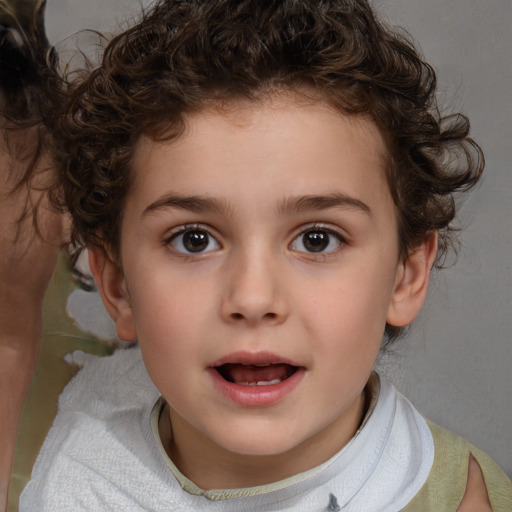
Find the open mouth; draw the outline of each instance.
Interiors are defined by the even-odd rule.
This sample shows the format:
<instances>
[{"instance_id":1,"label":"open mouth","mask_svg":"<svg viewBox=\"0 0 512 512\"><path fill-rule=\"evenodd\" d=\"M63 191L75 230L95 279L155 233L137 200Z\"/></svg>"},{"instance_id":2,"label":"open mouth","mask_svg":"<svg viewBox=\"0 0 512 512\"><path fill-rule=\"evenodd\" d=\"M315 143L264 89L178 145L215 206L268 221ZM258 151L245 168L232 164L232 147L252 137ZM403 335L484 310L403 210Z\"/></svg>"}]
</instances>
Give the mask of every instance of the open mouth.
<instances>
[{"instance_id":1,"label":"open mouth","mask_svg":"<svg viewBox=\"0 0 512 512\"><path fill-rule=\"evenodd\" d=\"M281 383L293 375L298 369L298 367L285 363L269 364L255 364L228 363L214 367L221 377L228 382L243 386L269 386Z\"/></svg>"}]
</instances>

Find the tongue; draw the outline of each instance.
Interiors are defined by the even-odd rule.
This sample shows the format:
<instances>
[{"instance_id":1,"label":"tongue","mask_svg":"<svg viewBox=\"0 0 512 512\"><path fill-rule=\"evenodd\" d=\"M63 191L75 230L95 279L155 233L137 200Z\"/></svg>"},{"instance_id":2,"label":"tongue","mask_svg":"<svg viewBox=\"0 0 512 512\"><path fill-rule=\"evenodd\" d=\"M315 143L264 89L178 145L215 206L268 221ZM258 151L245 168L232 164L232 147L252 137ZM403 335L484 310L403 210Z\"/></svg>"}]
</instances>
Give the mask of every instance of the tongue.
<instances>
[{"instance_id":1,"label":"tongue","mask_svg":"<svg viewBox=\"0 0 512 512\"><path fill-rule=\"evenodd\" d=\"M239 384L263 382L269 382L276 383L286 379L290 375L293 368L287 364L275 364L261 367L252 365L232 364L224 364L219 370L220 372L226 380Z\"/></svg>"}]
</instances>

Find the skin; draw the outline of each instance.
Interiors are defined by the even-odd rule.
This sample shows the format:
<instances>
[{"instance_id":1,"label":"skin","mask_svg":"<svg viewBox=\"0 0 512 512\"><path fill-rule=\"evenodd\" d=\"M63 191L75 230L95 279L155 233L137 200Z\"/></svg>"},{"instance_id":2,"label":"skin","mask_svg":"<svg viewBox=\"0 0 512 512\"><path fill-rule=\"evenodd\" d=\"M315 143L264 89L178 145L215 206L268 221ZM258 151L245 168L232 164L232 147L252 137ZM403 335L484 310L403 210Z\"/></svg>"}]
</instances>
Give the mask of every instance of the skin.
<instances>
[{"instance_id":1,"label":"skin","mask_svg":"<svg viewBox=\"0 0 512 512\"><path fill-rule=\"evenodd\" d=\"M121 263L99 247L91 248L90 263L104 301L122 339L138 339L149 374L168 403L159 422L160 436L169 456L185 476L204 489L249 487L277 481L319 465L337 452L352 437L364 414L364 388L379 352L385 322L402 327L412 322L425 300L431 267L436 255L436 234L431 234L403 260L399 259L395 210L384 174L386 155L383 139L371 121L345 117L319 103L307 104L290 94L252 104L233 104L229 109L204 111L188 118L186 133L175 142L156 143L143 137L139 142L133 164L134 184L127 198L121 237ZM230 357L267 357L268 352L301 368L299 383L277 401L267 406L236 403L218 390L211 366ZM467 488L457 512L490 511L486 487L478 462L470 458ZM307 235L327 234L328 242L320 252L311 251ZM200 234L204 240L199 252L192 252L186 237Z\"/></svg>"},{"instance_id":2,"label":"skin","mask_svg":"<svg viewBox=\"0 0 512 512\"><path fill-rule=\"evenodd\" d=\"M127 340L137 337L149 374L170 406L160 425L164 446L179 469L202 488L227 488L266 484L309 469L332 457L353 435L363 416L363 391L379 351L385 324L406 325L417 315L425 296L430 268L436 251L435 236L428 237L404 262L399 259L395 210L385 177L386 152L382 138L372 121L346 117L320 103L303 103L295 97L283 96L252 104L237 104L222 111L205 111L187 118L187 132L176 141L158 143L141 138L133 161L134 183L126 201L121 236L121 266L99 249L92 251L91 264L107 307L115 321L118 335ZM302 371L298 384L277 402L267 406L240 405L218 391L211 367L218 361L240 351L252 357L272 353L277 360L290 361ZM183 230L205 233L208 243L205 250L190 255L183 247ZM304 247L304 231L315 234L328 233L329 245L318 254ZM324 201L299 199L320 196ZM183 200L194 196L195 202Z\"/></svg>"},{"instance_id":3,"label":"skin","mask_svg":"<svg viewBox=\"0 0 512 512\"><path fill-rule=\"evenodd\" d=\"M44 294L55 265L58 253L67 236L64 217L50 211L43 191L49 178L49 159L44 154L39 160L30 186L14 190L15 179L23 172L25 161L16 157L20 149L30 147L29 142L37 136L28 129L11 134L9 148L3 140L0 149L0 391L0 511L5 509L7 501L7 494L16 435L25 396L31 381L37 359L42 327L42 306ZM20 223L19 219L26 203L35 204L40 201L40 207L36 216L41 232L36 234L31 215Z\"/></svg>"},{"instance_id":4,"label":"skin","mask_svg":"<svg viewBox=\"0 0 512 512\"><path fill-rule=\"evenodd\" d=\"M475 458L471 455L468 465L468 476L466 490L463 498L456 512L492 512L491 506L484 478L480 467Z\"/></svg>"}]
</instances>

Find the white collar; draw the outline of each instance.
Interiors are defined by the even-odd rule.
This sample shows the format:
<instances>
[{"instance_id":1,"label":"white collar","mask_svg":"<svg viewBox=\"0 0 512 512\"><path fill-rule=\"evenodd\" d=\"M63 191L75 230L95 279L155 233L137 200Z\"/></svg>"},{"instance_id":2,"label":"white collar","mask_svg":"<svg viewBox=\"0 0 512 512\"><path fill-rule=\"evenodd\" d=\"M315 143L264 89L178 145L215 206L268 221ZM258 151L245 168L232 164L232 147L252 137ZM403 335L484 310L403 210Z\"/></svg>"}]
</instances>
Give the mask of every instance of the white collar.
<instances>
[{"instance_id":1,"label":"white collar","mask_svg":"<svg viewBox=\"0 0 512 512\"><path fill-rule=\"evenodd\" d=\"M381 377L379 390L377 385L378 398L372 411L372 405L355 436L339 452L326 462L310 470L272 484L242 489L202 490L180 472L166 454L158 434L158 418L163 406L162 400L156 403L151 416L153 435L164 460L182 487L190 494L202 496L214 501L226 500L224 510L236 510L240 499L246 500L257 499L258 509L263 511L275 501L284 504L289 501L292 510L300 510L300 498L307 496L307 502L316 501L315 496L324 501L330 500L332 510L394 511L401 509L415 496L426 480L433 464L434 448L432 436L426 422L407 399L397 392L393 385Z\"/></svg>"}]
</instances>

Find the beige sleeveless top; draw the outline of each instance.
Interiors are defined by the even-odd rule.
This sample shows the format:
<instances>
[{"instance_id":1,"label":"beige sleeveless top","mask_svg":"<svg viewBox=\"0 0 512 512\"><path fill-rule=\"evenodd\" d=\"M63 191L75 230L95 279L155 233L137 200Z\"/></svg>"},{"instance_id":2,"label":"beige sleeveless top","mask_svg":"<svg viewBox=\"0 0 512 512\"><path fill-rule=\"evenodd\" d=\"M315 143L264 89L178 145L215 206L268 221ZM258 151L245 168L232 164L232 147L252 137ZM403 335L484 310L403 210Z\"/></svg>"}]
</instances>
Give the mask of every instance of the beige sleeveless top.
<instances>
[{"instance_id":1,"label":"beige sleeveless top","mask_svg":"<svg viewBox=\"0 0 512 512\"><path fill-rule=\"evenodd\" d=\"M435 454L434 463L427 480L415 498L404 508L402 512L423 512L427 511L446 512L455 512L463 498L467 482L469 458L471 453L479 464L483 474L493 512L512 512L512 484L505 474L489 456L469 443L464 439L440 427L429 422L435 445Z\"/></svg>"}]
</instances>

